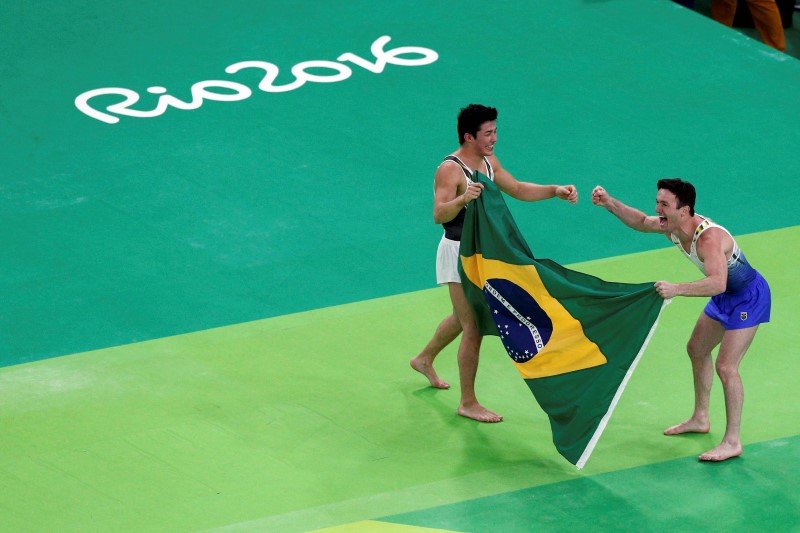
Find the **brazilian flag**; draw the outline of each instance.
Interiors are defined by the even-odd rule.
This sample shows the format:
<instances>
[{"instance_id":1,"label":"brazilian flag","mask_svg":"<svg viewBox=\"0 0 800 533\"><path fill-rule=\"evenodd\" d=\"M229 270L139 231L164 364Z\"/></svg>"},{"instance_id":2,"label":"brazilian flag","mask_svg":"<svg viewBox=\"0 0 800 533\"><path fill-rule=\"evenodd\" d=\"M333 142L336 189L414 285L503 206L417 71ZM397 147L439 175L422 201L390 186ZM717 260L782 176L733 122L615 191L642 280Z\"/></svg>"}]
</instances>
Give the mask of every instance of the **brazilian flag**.
<instances>
[{"instance_id":1,"label":"brazilian flag","mask_svg":"<svg viewBox=\"0 0 800 533\"><path fill-rule=\"evenodd\" d=\"M499 336L509 356L550 420L555 447L568 461L580 468L586 463L656 326L664 301L651 283L632 284L608 282L590 275L568 269L551 260L535 258L521 234L498 187L483 174L475 172L472 179L484 184L484 191L467 209L460 247L460 275L465 293L472 307L481 334Z\"/></svg>"}]
</instances>

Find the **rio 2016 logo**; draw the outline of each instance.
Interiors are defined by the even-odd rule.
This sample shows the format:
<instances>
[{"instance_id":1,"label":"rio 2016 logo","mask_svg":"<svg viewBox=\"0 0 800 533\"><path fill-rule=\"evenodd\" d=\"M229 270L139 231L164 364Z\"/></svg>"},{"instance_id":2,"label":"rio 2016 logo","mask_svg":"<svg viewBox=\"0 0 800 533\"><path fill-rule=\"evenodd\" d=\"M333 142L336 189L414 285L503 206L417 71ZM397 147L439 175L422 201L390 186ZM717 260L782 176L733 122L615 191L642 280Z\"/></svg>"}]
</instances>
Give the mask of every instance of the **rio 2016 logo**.
<instances>
[{"instance_id":1,"label":"rio 2016 logo","mask_svg":"<svg viewBox=\"0 0 800 533\"><path fill-rule=\"evenodd\" d=\"M243 69L252 68L264 71L264 75L258 86L259 91L270 93L288 92L303 86L306 82L331 83L345 80L351 76L353 71L347 62L376 74L382 73L387 64L402 66L422 66L435 62L439 56L434 50L421 47L407 46L384 50L391 38L386 35L375 40L370 49L375 61L368 60L349 52L338 56L337 61L315 60L301 62L290 68L295 81L282 85L273 85L279 74L279 67L272 63L264 61L244 61L235 63L224 69L227 74L234 74ZM74 103L79 110L90 117L111 124L119 123L119 115L141 118L151 118L164 114L169 107L185 110L197 109L207 100L231 102L249 98L253 92L250 87L236 82L224 80L205 80L191 85L191 102L182 101L168 94L166 88L159 86L148 87L147 92L160 95L155 109L149 110L130 109L141 97L136 91L127 88L111 87L90 90L77 96ZM94 108L90 103L93 98L115 95L122 97L122 101L105 106L102 110ZM329 70L329 74L319 74L320 70ZM400 57L409 55L416 57Z\"/></svg>"}]
</instances>

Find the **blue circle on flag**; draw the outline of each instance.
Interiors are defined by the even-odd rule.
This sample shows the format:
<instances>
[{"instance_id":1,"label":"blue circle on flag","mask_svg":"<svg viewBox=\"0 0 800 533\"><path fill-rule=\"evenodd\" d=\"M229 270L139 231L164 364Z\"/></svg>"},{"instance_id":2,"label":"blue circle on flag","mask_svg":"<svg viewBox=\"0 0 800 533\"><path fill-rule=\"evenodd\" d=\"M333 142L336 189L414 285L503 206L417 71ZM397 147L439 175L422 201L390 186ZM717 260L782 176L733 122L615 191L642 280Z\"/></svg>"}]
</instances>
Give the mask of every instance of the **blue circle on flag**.
<instances>
[{"instance_id":1,"label":"blue circle on flag","mask_svg":"<svg viewBox=\"0 0 800 533\"><path fill-rule=\"evenodd\" d=\"M552 321L548 315L529 293L514 283L506 279L495 278L487 280L484 290L485 298L498 330L500 337L509 356L517 363L523 363L530 360L543 349L552 336L553 328Z\"/></svg>"}]
</instances>

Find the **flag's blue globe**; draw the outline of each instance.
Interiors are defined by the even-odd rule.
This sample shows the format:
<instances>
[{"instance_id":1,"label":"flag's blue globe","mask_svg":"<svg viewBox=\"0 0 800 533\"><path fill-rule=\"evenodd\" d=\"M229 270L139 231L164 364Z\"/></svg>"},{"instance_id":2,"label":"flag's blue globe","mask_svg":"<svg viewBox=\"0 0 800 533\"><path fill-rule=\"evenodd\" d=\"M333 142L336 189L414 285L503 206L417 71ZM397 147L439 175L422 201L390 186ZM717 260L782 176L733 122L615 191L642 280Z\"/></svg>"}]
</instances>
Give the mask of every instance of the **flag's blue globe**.
<instances>
[{"instance_id":1,"label":"flag's blue globe","mask_svg":"<svg viewBox=\"0 0 800 533\"><path fill-rule=\"evenodd\" d=\"M527 362L543 349L552 336L553 324L549 316L528 292L511 281L504 279L495 278L487 280L484 289L486 300L495 320L499 334L508 354L515 362L522 363Z\"/></svg>"}]
</instances>

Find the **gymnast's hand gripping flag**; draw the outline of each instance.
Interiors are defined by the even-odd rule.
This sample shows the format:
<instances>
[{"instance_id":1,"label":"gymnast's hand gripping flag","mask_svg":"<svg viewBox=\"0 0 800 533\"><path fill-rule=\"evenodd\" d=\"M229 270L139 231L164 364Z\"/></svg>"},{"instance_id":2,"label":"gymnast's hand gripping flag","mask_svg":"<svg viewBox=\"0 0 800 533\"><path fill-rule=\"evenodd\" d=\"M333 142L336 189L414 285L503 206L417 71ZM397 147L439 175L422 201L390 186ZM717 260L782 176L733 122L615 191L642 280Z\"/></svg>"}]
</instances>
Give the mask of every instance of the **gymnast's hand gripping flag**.
<instances>
[{"instance_id":1,"label":"gymnast's hand gripping flag","mask_svg":"<svg viewBox=\"0 0 800 533\"><path fill-rule=\"evenodd\" d=\"M468 207L462 233L459 269L463 288L472 307L480 334L499 336L507 352L541 407L549 417L555 446L568 461L580 468L585 465L606 425L655 328L664 302L651 283L632 284L608 282L587 274L567 269L548 259L536 259L520 233L497 186L476 171L473 180L484 184L483 193Z\"/></svg>"}]
</instances>

